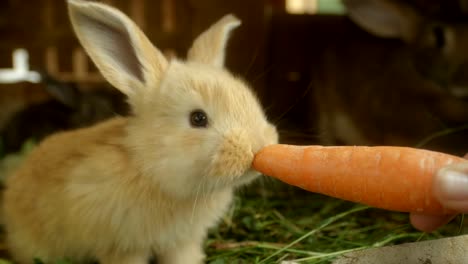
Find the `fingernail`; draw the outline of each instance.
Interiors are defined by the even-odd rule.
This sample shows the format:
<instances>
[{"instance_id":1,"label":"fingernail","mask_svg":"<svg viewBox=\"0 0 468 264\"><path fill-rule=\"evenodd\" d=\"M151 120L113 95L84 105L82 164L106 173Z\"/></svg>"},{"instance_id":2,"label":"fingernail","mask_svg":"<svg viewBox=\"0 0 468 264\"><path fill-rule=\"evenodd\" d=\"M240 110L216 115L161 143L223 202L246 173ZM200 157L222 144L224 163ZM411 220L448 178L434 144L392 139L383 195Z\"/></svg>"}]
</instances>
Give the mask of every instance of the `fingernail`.
<instances>
[{"instance_id":1,"label":"fingernail","mask_svg":"<svg viewBox=\"0 0 468 264\"><path fill-rule=\"evenodd\" d=\"M468 174L452 170L442 169L439 173L437 182L440 193L445 199L454 200L468 200Z\"/></svg>"}]
</instances>

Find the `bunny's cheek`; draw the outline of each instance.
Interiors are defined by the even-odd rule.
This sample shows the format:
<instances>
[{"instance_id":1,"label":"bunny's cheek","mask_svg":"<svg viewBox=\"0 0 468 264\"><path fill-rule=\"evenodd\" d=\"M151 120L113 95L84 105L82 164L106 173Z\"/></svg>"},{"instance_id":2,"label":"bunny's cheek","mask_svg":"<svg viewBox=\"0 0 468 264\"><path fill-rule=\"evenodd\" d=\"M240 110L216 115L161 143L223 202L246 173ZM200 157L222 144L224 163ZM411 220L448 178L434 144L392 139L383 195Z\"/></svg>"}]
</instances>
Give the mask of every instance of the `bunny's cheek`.
<instances>
[{"instance_id":1,"label":"bunny's cheek","mask_svg":"<svg viewBox=\"0 0 468 264\"><path fill-rule=\"evenodd\" d=\"M210 168L209 175L214 178L214 180L236 185L236 181L241 180L250 169L253 158L252 148L247 133L240 129L233 129L225 134L223 139L217 151Z\"/></svg>"}]
</instances>

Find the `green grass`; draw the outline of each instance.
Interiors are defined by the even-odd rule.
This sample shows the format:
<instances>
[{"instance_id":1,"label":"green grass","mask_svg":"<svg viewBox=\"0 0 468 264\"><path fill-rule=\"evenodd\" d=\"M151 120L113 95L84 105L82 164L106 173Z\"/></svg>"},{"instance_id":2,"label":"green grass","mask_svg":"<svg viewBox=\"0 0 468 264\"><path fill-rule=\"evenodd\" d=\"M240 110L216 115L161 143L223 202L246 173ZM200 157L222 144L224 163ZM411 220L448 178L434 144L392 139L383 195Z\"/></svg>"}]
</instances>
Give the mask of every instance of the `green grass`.
<instances>
[{"instance_id":1,"label":"green grass","mask_svg":"<svg viewBox=\"0 0 468 264\"><path fill-rule=\"evenodd\" d=\"M218 228L212 231L206 244L208 263L214 264L231 263L279 263L283 260L294 260L300 263L329 263L338 256L344 253L355 250L432 239L460 234L460 229L457 220L434 233L428 234L419 232L410 226L407 214L391 212L355 204L303 191L277 183L251 186L236 199L231 212L224 219Z\"/></svg>"}]
</instances>

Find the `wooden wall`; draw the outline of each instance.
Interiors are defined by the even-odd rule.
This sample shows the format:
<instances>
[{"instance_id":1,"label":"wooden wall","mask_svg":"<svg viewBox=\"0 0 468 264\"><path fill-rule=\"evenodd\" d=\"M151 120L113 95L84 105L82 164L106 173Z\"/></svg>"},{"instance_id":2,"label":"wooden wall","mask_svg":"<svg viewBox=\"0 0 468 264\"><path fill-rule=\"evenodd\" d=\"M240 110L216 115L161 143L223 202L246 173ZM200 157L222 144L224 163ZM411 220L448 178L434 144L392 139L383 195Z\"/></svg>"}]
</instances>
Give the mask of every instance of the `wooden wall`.
<instances>
[{"instance_id":1,"label":"wooden wall","mask_svg":"<svg viewBox=\"0 0 468 264\"><path fill-rule=\"evenodd\" d=\"M186 52L194 38L218 19L228 13L233 13L241 19L243 23L233 34L229 43L226 62L226 66L235 73L244 77L253 84L259 93L263 90L265 79L264 70L265 21L264 0L239 0L233 1L199 0L104 0L100 1L112 5L130 16L144 31L152 42L168 56L185 57ZM45 71L59 81L77 83L80 90L110 89L110 87L84 52L75 36L69 21L65 0L0 0L0 68L12 68L12 51L21 47L29 52L29 62L31 69ZM0 84L0 131L15 113L32 105L52 99L45 85L22 82L11 84Z\"/></svg>"},{"instance_id":2,"label":"wooden wall","mask_svg":"<svg viewBox=\"0 0 468 264\"><path fill-rule=\"evenodd\" d=\"M193 0L102 0L106 3L116 7L131 17L143 30L154 44L170 56L175 54L180 57L185 57L186 51L194 37L226 13L233 12L243 20L243 26L236 31L229 46L227 62L229 68L238 73L243 74L248 70L250 75L254 76L260 72L263 66L264 24L264 1L237 1ZM30 63L33 68L47 71L56 77L65 81L92 82L103 82L102 78L85 54L76 39L70 25L64 0L2 0L0 4L0 33L2 37L0 44L0 68L11 67L11 53L13 49L21 47L27 49L30 54Z\"/></svg>"}]
</instances>

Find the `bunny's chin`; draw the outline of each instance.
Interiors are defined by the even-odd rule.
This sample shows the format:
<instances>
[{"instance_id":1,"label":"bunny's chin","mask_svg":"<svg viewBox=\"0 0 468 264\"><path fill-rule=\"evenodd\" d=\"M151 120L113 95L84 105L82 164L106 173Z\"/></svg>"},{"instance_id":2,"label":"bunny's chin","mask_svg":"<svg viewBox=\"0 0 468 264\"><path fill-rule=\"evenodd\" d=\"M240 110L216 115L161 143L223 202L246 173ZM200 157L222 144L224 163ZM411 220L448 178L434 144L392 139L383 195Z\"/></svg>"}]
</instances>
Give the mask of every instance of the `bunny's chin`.
<instances>
[{"instance_id":1,"label":"bunny's chin","mask_svg":"<svg viewBox=\"0 0 468 264\"><path fill-rule=\"evenodd\" d=\"M250 183L256 179L261 175L260 173L252 169L249 169L241 176L237 178L236 179L234 183L235 187L237 187L245 185Z\"/></svg>"},{"instance_id":2,"label":"bunny's chin","mask_svg":"<svg viewBox=\"0 0 468 264\"><path fill-rule=\"evenodd\" d=\"M236 188L250 183L259 177L262 174L252 169L248 168L241 172L239 171L234 173L230 173L214 175L211 175L210 179L208 184L212 186L213 190L216 190L228 188Z\"/></svg>"}]
</instances>

